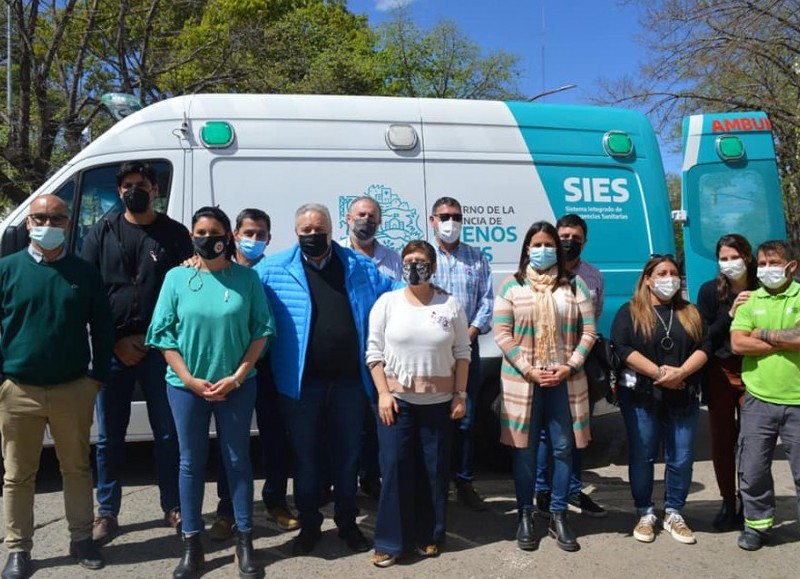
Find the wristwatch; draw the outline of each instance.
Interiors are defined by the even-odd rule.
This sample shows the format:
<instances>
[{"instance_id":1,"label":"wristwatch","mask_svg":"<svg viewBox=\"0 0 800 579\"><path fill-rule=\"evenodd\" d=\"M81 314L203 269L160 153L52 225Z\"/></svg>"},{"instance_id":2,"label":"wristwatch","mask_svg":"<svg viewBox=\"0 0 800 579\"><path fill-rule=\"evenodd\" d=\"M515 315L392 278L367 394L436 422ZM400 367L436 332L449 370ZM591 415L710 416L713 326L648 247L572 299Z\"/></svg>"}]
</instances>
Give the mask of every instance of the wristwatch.
<instances>
[{"instance_id":1,"label":"wristwatch","mask_svg":"<svg viewBox=\"0 0 800 579\"><path fill-rule=\"evenodd\" d=\"M232 377L232 378L234 382L235 386L236 389L240 388L242 384L234 374Z\"/></svg>"},{"instance_id":2,"label":"wristwatch","mask_svg":"<svg viewBox=\"0 0 800 579\"><path fill-rule=\"evenodd\" d=\"M466 399L467 397L467 391L465 390L458 390L460 391L456 391L455 394L456 396L462 399Z\"/></svg>"}]
</instances>

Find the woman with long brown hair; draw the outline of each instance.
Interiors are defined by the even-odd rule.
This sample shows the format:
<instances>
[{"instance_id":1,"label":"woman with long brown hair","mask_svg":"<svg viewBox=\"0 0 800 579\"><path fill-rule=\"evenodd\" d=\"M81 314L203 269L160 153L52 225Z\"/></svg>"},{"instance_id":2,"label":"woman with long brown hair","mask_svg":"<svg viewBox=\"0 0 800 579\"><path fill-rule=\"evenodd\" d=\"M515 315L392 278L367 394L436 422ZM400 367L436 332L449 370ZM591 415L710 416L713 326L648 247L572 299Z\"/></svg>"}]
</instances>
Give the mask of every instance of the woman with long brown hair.
<instances>
[{"instance_id":1,"label":"woman with long brown hair","mask_svg":"<svg viewBox=\"0 0 800 579\"><path fill-rule=\"evenodd\" d=\"M521 550L534 550L537 545L532 516L539 432L543 428L548 431L553 451L550 534L564 551L578 551L579 545L566 520L573 446L585 447L590 440L588 387L583 370L584 361L596 338L593 306L588 288L580 277L569 278L557 231L552 224L543 221L532 224L524 238L517 272L503 281L494 303L494 323L495 339L504 356L501 371L501 442L513 447L513 470L518 514L517 545Z\"/></svg>"},{"instance_id":2,"label":"woman with long brown hair","mask_svg":"<svg viewBox=\"0 0 800 579\"><path fill-rule=\"evenodd\" d=\"M667 255L654 255L645 265L631 300L620 308L612 326L611 339L625 367L619 378L617 391L628 438L630 484L638 519L632 535L639 541L652 542L655 537L656 516L653 498L654 467L660 445L664 446L665 474L665 512L662 527L679 542L689 544L697 541L681 515L692 479L694 438L699 412L699 397L701 385L701 369L708 359L709 343L704 340L704 325L698 310L680 295L681 282L679 266L674 257Z\"/></svg>"},{"instance_id":3,"label":"woman with long brown hair","mask_svg":"<svg viewBox=\"0 0 800 579\"><path fill-rule=\"evenodd\" d=\"M707 398L711 438L712 460L718 485L722 499L721 509L713 521L714 528L720 531L728 531L741 528L743 520L741 509L737 509L737 484L735 455L739 430L740 409L744 400L745 388L742 378L742 357L731 353L730 336L730 326L738 306L747 301L752 291L759 288L756 273L757 266L750 243L741 235L729 234L718 239L716 248L719 270L718 275L701 286L697 306L707 326L713 354L710 359L705 378L705 394Z\"/></svg>"}]
</instances>

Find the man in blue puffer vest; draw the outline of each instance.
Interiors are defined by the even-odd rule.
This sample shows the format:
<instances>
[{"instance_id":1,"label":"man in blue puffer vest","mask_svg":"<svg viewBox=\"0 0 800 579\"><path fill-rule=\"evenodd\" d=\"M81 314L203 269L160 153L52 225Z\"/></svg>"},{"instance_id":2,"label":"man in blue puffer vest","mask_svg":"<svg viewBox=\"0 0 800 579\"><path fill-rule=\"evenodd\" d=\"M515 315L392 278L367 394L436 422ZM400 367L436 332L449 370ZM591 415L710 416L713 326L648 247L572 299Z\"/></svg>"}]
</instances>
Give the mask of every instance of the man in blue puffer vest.
<instances>
[{"instance_id":1,"label":"man in blue puffer vest","mask_svg":"<svg viewBox=\"0 0 800 579\"><path fill-rule=\"evenodd\" d=\"M367 397L374 397L374 386L365 363L365 349L369 312L379 295L394 288L394 282L380 273L370 259L332 242L332 225L328 208L318 204L306 204L297 209L295 229L299 243L290 249L264 259L254 268L259 275L275 315L277 338L269 350L281 411L285 419L295 459L294 495L301 525L300 533L293 542L293 555L309 554L321 537L321 512L322 462L330 456L335 495L335 520L340 536L352 551L363 552L372 548L356 524L356 496L361 434Z\"/></svg>"}]
</instances>

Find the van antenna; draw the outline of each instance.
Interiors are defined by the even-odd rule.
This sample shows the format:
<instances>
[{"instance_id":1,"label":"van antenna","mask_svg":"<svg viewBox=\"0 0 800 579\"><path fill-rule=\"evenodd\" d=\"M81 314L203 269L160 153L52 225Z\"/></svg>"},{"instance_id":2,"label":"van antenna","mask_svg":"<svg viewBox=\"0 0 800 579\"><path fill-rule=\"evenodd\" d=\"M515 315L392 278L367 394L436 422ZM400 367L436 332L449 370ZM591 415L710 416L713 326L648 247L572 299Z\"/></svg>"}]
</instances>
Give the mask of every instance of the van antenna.
<instances>
[{"instance_id":1,"label":"van antenna","mask_svg":"<svg viewBox=\"0 0 800 579\"><path fill-rule=\"evenodd\" d=\"M189 141L189 124L188 120L189 118L187 109L184 109L183 114L183 118L180 128L173 130L173 136L174 135L181 140ZM191 107L191 100L189 105Z\"/></svg>"}]
</instances>

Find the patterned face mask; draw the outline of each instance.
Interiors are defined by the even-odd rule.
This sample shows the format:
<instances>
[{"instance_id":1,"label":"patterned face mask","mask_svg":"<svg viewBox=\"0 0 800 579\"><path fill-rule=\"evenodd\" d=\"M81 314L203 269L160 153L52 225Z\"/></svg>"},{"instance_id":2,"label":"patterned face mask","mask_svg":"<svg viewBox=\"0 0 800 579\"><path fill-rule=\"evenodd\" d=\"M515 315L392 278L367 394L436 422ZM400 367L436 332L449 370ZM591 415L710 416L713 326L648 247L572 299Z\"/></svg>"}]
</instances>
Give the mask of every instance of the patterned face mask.
<instances>
[{"instance_id":1,"label":"patterned face mask","mask_svg":"<svg viewBox=\"0 0 800 579\"><path fill-rule=\"evenodd\" d=\"M413 286L429 281L431 274L431 267L430 263L422 262L414 262L412 263L407 263L403 265L403 278L406 283Z\"/></svg>"}]
</instances>

